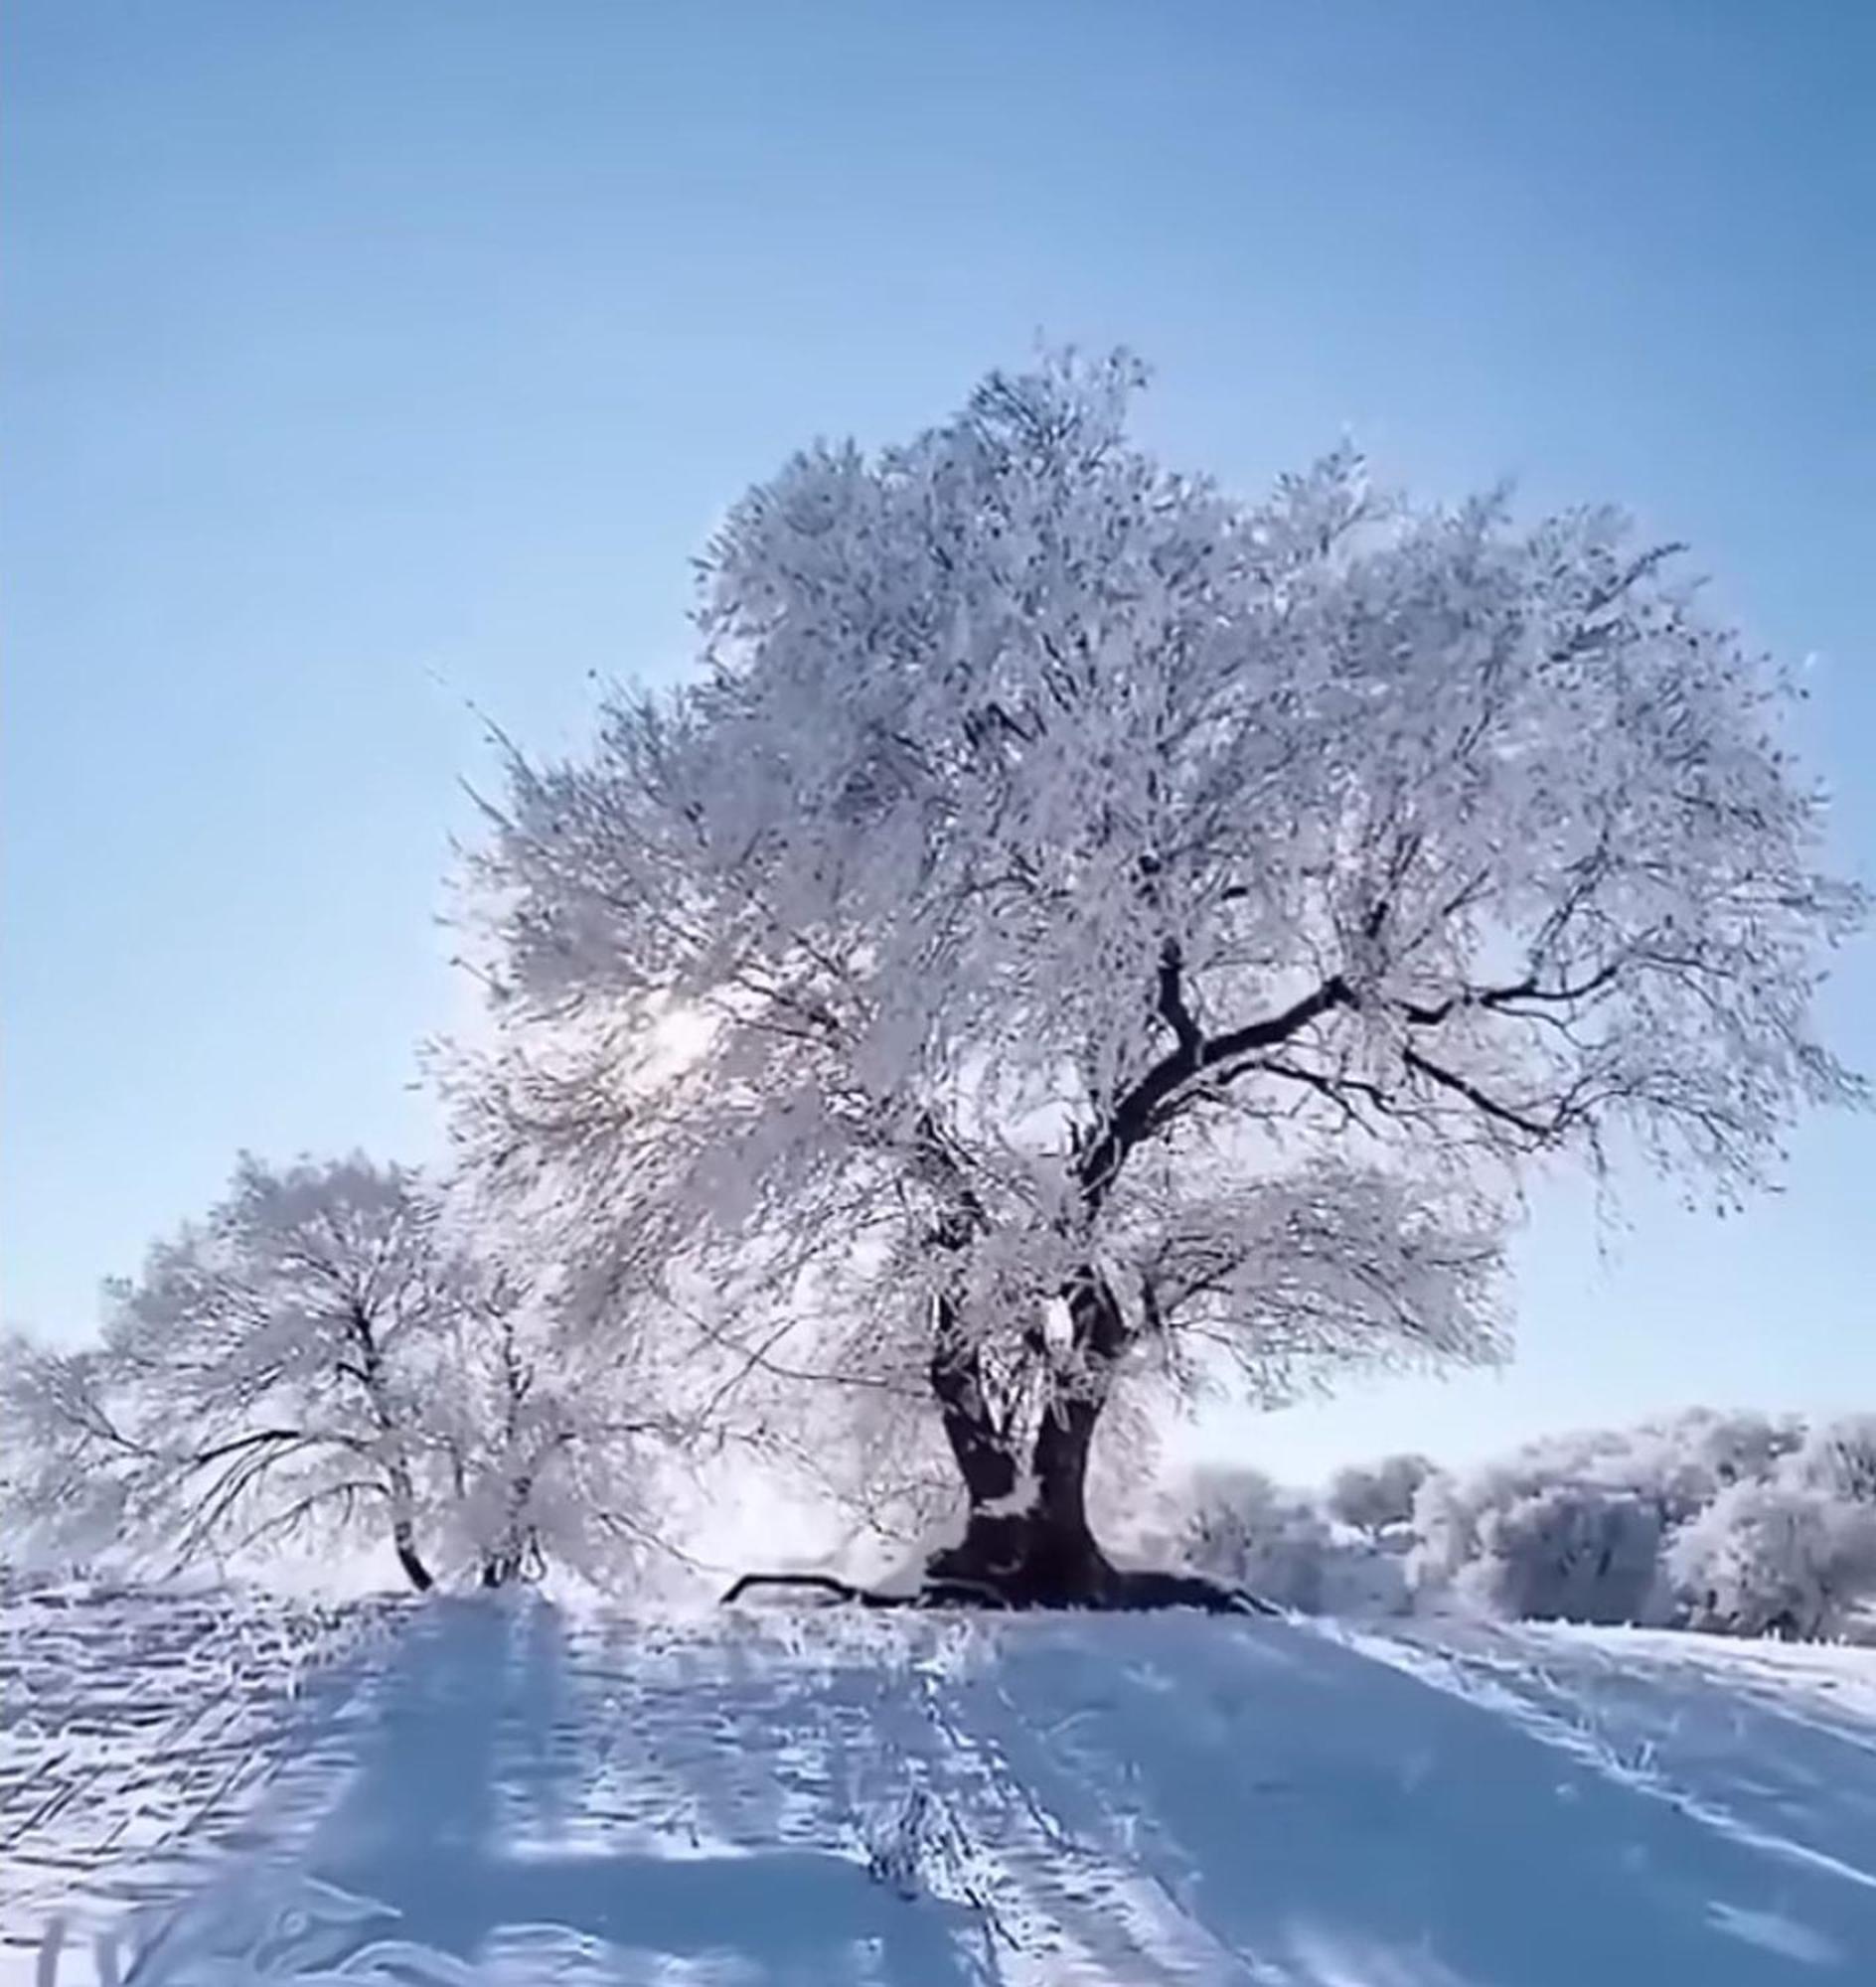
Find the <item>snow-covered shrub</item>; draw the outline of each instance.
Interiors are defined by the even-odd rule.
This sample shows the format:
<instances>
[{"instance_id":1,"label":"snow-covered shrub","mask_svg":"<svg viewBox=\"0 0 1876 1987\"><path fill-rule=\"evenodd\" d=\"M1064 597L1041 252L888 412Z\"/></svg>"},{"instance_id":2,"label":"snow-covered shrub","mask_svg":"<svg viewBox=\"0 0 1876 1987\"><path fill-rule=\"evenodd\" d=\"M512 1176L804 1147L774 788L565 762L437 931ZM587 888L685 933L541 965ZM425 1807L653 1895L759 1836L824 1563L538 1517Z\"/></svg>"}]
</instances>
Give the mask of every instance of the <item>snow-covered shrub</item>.
<instances>
[{"instance_id":1,"label":"snow-covered shrub","mask_svg":"<svg viewBox=\"0 0 1876 1987\"><path fill-rule=\"evenodd\" d=\"M1428 1477L1416 1495L1409 1577L1417 1606L1426 1611L1454 1605L1502 1616L1609 1622L1666 1622L1677 1618L1674 1587L1661 1558L1666 1540L1731 1488L1767 1483L1799 1447L1803 1428L1794 1419L1700 1409L1627 1429L1585 1432L1529 1444L1501 1460L1466 1475Z\"/></svg>"},{"instance_id":2,"label":"snow-covered shrub","mask_svg":"<svg viewBox=\"0 0 1876 1987\"><path fill-rule=\"evenodd\" d=\"M1266 1600L1302 1612L1367 1616L1405 1613L1409 1600L1403 1555L1369 1534L1332 1522L1316 1500L1250 1468L1214 1467L1197 1469L1170 1502L1159 1534L1146 1542L1152 1556L1173 1559L1226 1584L1247 1589Z\"/></svg>"},{"instance_id":3,"label":"snow-covered shrub","mask_svg":"<svg viewBox=\"0 0 1876 1987\"><path fill-rule=\"evenodd\" d=\"M1184 1513L1173 1540L1175 1554L1194 1569L1227 1584L1244 1588L1271 1602L1306 1612L1323 1610L1326 1561L1332 1549L1331 1527L1308 1499L1251 1468L1207 1468L1193 1472Z\"/></svg>"},{"instance_id":4,"label":"snow-covered shrub","mask_svg":"<svg viewBox=\"0 0 1876 1987\"><path fill-rule=\"evenodd\" d=\"M1502 1618L1680 1626L1734 1633L1876 1637L1876 1416L1852 1415L1807 1430L1800 1418L1697 1409L1629 1428L1583 1432L1530 1443L1498 1460L1466 1472L1447 1472L1412 1454L1338 1471L1318 1501L1251 1469L1199 1469L1166 1507L1152 1547L1301 1611L1360 1615L1457 1610Z\"/></svg>"},{"instance_id":5,"label":"snow-covered shrub","mask_svg":"<svg viewBox=\"0 0 1876 1987\"><path fill-rule=\"evenodd\" d=\"M1838 1497L1797 1481L1741 1482L1725 1491L1675 1535L1666 1552L1667 1569L1678 1589L1687 1625L1742 1635L1775 1634L1806 1638L1840 1635L1850 1627L1860 1603L1876 1596L1876 1506Z\"/></svg>"},{"instance_id":6,"label":"snow-covered shrub","mask_svg":"<svg viewBox=\"0 0 1876 1987\"><path fill-rule=\"evenodd\" d=\"M1540 1487L1484 1510L1478 1524L1478 1555L1458 1572L1455 1588L1461 1597L1500 1616L1609 1623L1661 1621L1669 1611L1658 1566L1663 1527L1658 1505L1632 1492L1565 1480Z\"/></svg>"}]
</instances>

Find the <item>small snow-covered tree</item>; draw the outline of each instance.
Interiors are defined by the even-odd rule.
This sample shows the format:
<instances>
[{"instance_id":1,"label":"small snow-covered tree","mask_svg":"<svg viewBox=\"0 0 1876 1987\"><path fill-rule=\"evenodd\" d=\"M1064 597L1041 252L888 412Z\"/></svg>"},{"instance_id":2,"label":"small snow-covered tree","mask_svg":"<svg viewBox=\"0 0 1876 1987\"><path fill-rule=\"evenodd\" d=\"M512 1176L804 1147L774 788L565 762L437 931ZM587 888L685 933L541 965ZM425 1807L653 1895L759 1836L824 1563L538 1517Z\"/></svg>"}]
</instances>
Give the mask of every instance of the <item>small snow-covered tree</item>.
<instances>
[{"instance_id":1,"label":"small snow-covered tree","mask_svg":"<svg viewBox=\"0 0 1876 1987\"><path fill-rule=\"evenodd\" d=\"M429 1353L421 1380L420 1438L425 1461L423 1477L440 1556L487 1588L502 1587L560 1567L603 1589L644 1571L648 1559L664 1545L650 1515L677 1419L666 1403L649 1401L612 1346L569 1328L539 1281L499 1266L464 1273L474 1300L463 1304Z\"/></svg>"},{"instance_id":2,"label":"small snow-covered tree","mask_svg":"<svg viewBox=\"0 0 1876 1987\"><path fill-rule=\"evenodd\" d=\"M1592 1483L1566 1480L1544 1485L1486 1510L1480 1519L1477 1557L1462 1569L1456 1582L1458 1593L1490 1612L1512 1618L1565 1620L1604 1623L1651 1623L1666 1620L1668 1609L1658 1562L1664 1529L1658 1507L1644 1496Z\"/></svg>"},{"instance_id":3,"label":"small snow-covered tree","mask_svg":"<svg viewBox=\"0 0 1876 1987\"><path fill-rule=\"evenodd\" d=\"M1845 1499L1783 1475L1772 1482L1741 1482L1726 1490L1675 1535L1666 1554L1667 1570L1679 1591L1689 1625L1743 1635L1773 1634L1806 1639L1839 1635L1851 1622L1859 1605L1876 1599L1876 1505Z\"/></svg>"},{"instance_id":4,"label":"small snow-covered tree","mask_svg":"<svg viewBox=\"0 0 1876 1987\"><path fill-rule=\"evenodd\" d=\"M1821 806L1778 741L1785 687L1610 510L1516 525L1501 498L1422 511L1376 496L1352 455L1335 454L1251 505L1154 462L1126 433L1139 369L1121 359L990 377L959 415L898 449L812 448L737 505L704 562L703 675L668 696L613 698L589 756L553 766L517 763L482 868L510 1034L482 1124L490 1158L579 1209L588 1288L615 1291L663 1261L732 1293L722 1326L748 1373L822 1373L895 1410L924 1394L969 1505L964 1539L932 1568L1026 1601L1125 1597L1087 1525L1084 1484L1095 1430L1130 1371L1195 1384L1226 1366L1257 1393L1343 1358L1473 1359L1497 1343L1501 1209L1531 1164L1573 1158L1599 1168L1618 1144L1725 1200L1759 1182L1797 1111L1858 1094L1809 1026L1818 956L1863 910L1820 866Z\"/></svg>"},{"instance_id":5,"label":"small snow-covered tree","mask_svg":"<svg viewBox=\"0 0 1876 1987\"><path fill-rule=\"evenodd\" d=\"M433 1247L434 1209L411 1174L355 1157L276 1170L244 1155L225 1199L202 1220L152 1248L140 1277L106 1285L107 1318L102 1347L75 1354L35 1352L6 1387L10 1411L37 1465L37 1517L54 1528L76 1519L91 1531L97 1484L106 1483L124 1538L160 1544L180 1561L305 1533L385 1537L411 1586L426 1590L434 1580L417 1538L422 1452L408 1363L416 1343L444 1329L457 1296L453 1269Z\"/></svg>"},{"instance_id":6,"label":"small snow-covered tree","mask_svg":"<svg viewBox=\"0 0 1876 1987\"><path fill-rule=\"evenodd\" d=\"M109 1544L182 1562L304 1540L386 1543L414 1589L460 1574L499 1586L559 1558L593 1573L612 1547L640 1537L646 1455L663 1423L642 1405L622 1405L623 1362L585 1340L564 1353L550 1305L500 1253L471 1253L437 1190L411 1171L355 1157L274 1168L244 1156L224 1199L202 1220L153 1248L139 1278L110 1285L102 1343L66 1352L22 1339L9 1347L0 1396L8 1519L74 1551Z\"/></svg>"},{"instance_id":7,"label":"small snow-covered tree","mask_svg":"<svg viewBox=\"0 0 1876 1987\"><path fill-rule=\"evenodd\" d=\"M1397 1535L1412 1524L1416 1496L1434 1467L1425 1456L1400 1452L1373 1464L1344 1467L1331 1478L1326 1500L1328 1512L1338 1522L1379 1539L1385 1535Z\"/></svg>"},{"instance_id":8,"label":"small snow-covered tree","mask_svg":"<svg viewBox=\"0 0 1876 1987\"><path fill-rule=\"evenodd\" d=\"M1778 1456L1769 1468L1740 1476L1688 1519L1670 1541L1665 1559L1689 1625L1742 1634L1774 1633L1807 1638L1843 1634L1876 1599L1876 1417L1852 1414L1801 1432L1785 1423Z\"/></svg>"},{"instance_id":9,"label":"small snow-covered tree","mask_svg":"<svg viewBox=\"0 0 1876 1987\"><path fill-rule=\"evenodd\" d=\"M127 1421L126 1404L101 1347L65 1348L40 1342L24 1331L10 1330L0 1340L0 1519L4 1519L6 1560L49 1552L69 1563L85 1563L124 1534L133 1469L142 1467L141 1446Z\"/></svg>"}]
</instances>

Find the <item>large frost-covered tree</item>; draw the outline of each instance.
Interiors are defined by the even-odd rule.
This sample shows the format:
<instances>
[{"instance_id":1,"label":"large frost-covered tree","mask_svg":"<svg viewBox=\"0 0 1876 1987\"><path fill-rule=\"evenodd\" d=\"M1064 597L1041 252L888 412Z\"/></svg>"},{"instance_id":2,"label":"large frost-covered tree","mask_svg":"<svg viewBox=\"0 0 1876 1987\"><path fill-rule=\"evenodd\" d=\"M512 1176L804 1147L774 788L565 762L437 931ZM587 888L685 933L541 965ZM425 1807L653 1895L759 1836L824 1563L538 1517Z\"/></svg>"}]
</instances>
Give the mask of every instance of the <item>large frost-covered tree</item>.
<instances>
[{"instance_id":1,"label":"large frost-covered tree","mask_svg":"<svg viewBox=\"0 0 1876 1987\"><path fill-rule=\"evenodd\" d=\"M957 416L899 448L813 447L739 502L704 561L702 673L672 694L611 699L594 749L569 763L517 765L481 867L512 1034L482 1108L491 1157L574 1210L586 1285L616 1316L659 1264L727 1295L710 1329L750 1370L832 1374L868 1400L927 1398L969 1504L965 1536L932 1569L1019 1600L1094 1601L1126 1594L1085 1519L1089 1445L1118 1383L1140 1370L1185 1385L1233 1367L1254 1389L1281 1383L1295 1364L1353 1357L1474 1358L1498 1341L1502 1213L1532 1161L1638 1155L1728 1200L1762 1179L1795 1113L1856 1092L1809 1026L1819 952L1858 922L1860 899L1819 867L1820 805L1779 743L1786 687L1611 510L1517 524L1501 498L1421 510L1374 494L1354 456L1335 453L1254 504L1163 467L1127 437L1138 368L1121 358L988 378Z\"/></svg>"}]
</instances>

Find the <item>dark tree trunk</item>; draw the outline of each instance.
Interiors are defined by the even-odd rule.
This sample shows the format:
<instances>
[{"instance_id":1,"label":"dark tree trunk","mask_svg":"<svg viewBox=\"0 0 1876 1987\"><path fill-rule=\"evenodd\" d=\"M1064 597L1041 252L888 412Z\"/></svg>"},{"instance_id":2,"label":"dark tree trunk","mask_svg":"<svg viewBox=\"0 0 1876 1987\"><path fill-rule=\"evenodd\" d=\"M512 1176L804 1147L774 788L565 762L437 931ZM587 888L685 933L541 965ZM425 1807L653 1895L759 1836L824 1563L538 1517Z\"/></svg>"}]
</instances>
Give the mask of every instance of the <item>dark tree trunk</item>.
<instances>
[{"instance_id":1,"label":"dark tree trunk","mask_svg":"<svg viewBox=\"0 0 1876 1987\"><path fill-rule=\"evenodd\" d=\"M479 1584L485 1589L497 1589L525 1579L539 1560L539 1539L526 1517L536 1475L529 1469L516 1476L509 1485L506 1501L507 1509L500 1543L484 1551L479 1573Z\"/></svg>"},{"instance_id":2,"label":"dark tree trunk","mask_svg":"<svg viewBox=\"0 0 1876 1987\"><path fill-rule=\"evenodd\" d=\"M1194 1575L1116 1569L1092 1534L1086 1510L1086 1478L1094 1435L1110 1395L1116 1363L1128 1345L1128 1328L1120 1303L1103 1278L1087 1268L1062 1290L1071 1324L1067 1356L1054 1359L1054 1392L1029 1443L1026 1462L990 1399L981 1352L965 1332L951 1300L939 1299L929 1382L967 1499L966 1527L960 1541L931 1555L916 1593L876 1593L822 1575L746 1573L723 1597L732 1605L756 1588L803 1588L868 1606L941 1605L962 1602L1016 1608L1056 1607L1123 1608L1189 1607L1216 1613L1275 1612L1265 1602Z\"/></svg>"},{"instance_id":3,"label":"dark tree trunk","mask_svg":"<svg viewBox=\"0 0 1876 1987\"><path fill-rule=\"evenodd\" d=\"M356 1364L342 1360L339 1370L362 1386L374 1422L389 1444L396 1444L399 1432L387 1401L384 1377L384 1357L374 1318L362 1300L353 1300L347 1324L358 1355ZM413 1512L415 1507L414 1484L400 1449L394 1448L386 1465L393 1550L399 1566L414 1591L427 1594L434 1586L434 1579L416 1548Z\"/></svg>"},{"instance_id":4,"label":"dark tree trunk","mask_svg":"<svg viewBox=\"0 0 1876 1987\"><path fill-rule=\"evenodd\" d=\"M414 1591L421 1593L429 1592L434 1587L434 1579L415 1547L413 1527L407 1517L393 1520L392 1529L393 1550L399 1565Z\"/></svg>"},{"instance_id":5,"label":"dark tree trunk","mask_svg":"<svg viewBox=\"0 0 1876 1987\"><path fill-rule=\"evenodd\" d=\"M935 1342L928 1374L946 1437L967 1496L966 1536L958 1546L934 1556L930 1570L934 1578L995 1587L1019 1566L1024 1553L1025 1518L1015 1508L1022 1471L1007 1434L997 1427L986 1392L981 1352L963 1336L952 1299L937 1299Z\"/></svg>"},{"instance_id":6,"label":"dark tree trunk","mask_svg":"<svg viewBox=\"0 0 1876 1987\"><path fill-rule=\"evenodd\" d=\"M1104 1280L1091 1270L1079 1274L1062 1293L1069 1310L1071 1354L1032 1439L1026 1469L989 1415L976 1350L966 1345L943 1307L931 1377L947 1436L969 1498L966 1529L959 1543L934 1555L927 1570L932 1581L983 1589L1010 1606L1106 1605L1116 1601L1121 1579L1093 1537L1086 1511L1086 1477L1094 1434L1110 1391L1114 1363L1126 1346L1126 1324L1119 1303Z\"/></svg>"},{"instance_id":7,"label":"dark tree trunk","mask_svg":"<svg viewBox=\"0 0 1876 1987\"><path fill-rule=\"evenodd\" d=\"M395 1457L387 1464L393 1549L401 1569L416 1592L427 1593L434 1587L434 1578L417 1550L414 1516L415 1494L409 1470L401 1457Z\"/></svg>"},{"instance_id":8,"label":"dark tree trunk","mask_svg":"<svg viewBox=\"0 0 1876 1987\"><path fill-rule=\"evenodd\" d=\"M952 1299L941 1297L937 1301L934 1350L929 1369L930 1385L939 1407L944 1431L973 1510L997 1505L1012 1497L1020 1476L1016 1455L1003 1432L997 1429L986 1393L981 1352L964 1337Z\"/></svg>"}]
</instances>

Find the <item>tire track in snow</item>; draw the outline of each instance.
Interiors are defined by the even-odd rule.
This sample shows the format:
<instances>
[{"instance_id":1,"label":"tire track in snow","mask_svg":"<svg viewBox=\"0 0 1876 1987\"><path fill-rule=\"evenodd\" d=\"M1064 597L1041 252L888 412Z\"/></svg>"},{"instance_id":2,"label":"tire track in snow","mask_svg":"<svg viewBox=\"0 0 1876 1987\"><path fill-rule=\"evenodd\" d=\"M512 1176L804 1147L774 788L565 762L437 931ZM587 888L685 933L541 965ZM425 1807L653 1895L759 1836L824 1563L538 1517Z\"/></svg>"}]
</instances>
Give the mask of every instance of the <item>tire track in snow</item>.
<instances>
[{"instance_id":1,"label":"tire track in snow","mask_svg":"<svg viewBox=\"0 0 1876 1987\"><path fill-rule=\"evenodd\" d=\"M613 1624L573 1632L576 1696L605 1716L581 1715L581 1727L657 1737L655 1743L612 1740L594 1778L610 1826L653 1835L670 1830L674 1796L694 1844L834 1844L868 1867L884 1889L937 1900L960 1914L953 1937L972 1976L1016 1982L1222 1980L1217 1953L1116 1848L1111 1831L1065 1822L1013 1767L997 1702L964 1681L996 1657L996 1643L968 1623L839 1621L821 1615L806 1623L660 1636Z\"/></svg>"},{"instance_id":2,"label":"tire track in snow","mask_svg":"<svg viewBox=\"0 0 1876 1987\"><path fill-rule=\"evenodd\" d=\"M1491 1706L1541 1740L1586 1761L1597 1770L1766 1854L1807 1862L1848 1882L1876 1891L1876 1734L1768 1689L1760 1666L1741 1660L1742 1678L1729 1687L1695 1656L1646 1646L1614 1652L1567 1630L1471 1624L1450 1628L1439 1645L1420 1637L1342 1636L1341 1640L1471 1701Z\"/></svg>"},{"instance_id":3,"label":"tire track in snow","mask_svg":"<svg viewBox=\"0 0 1876 1987\"><path fill-rule=\"evenodd\" d=\"M1876 1895L1827 1868L1798 1867L1551 1746L1504 1702L1487 1704L1321 1634L1280 1623L1235 1623L1198 1635L1168 1621L1117 1622L1098 1647L1010 1638L1003 1685L1030 1726L1080 1762L1091 1788L1127 1789L1191 1914L1242 1955L1255 1980L1309 1987L1332 1981L1427 1987L1578 1987L1592 1979L1700 1980L1704 1987L1751 1987L1830 1976L1856 1982L1876 1943Z\"/></svg>"}]
</instances>

